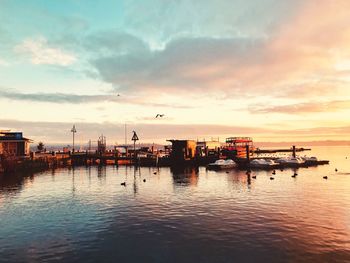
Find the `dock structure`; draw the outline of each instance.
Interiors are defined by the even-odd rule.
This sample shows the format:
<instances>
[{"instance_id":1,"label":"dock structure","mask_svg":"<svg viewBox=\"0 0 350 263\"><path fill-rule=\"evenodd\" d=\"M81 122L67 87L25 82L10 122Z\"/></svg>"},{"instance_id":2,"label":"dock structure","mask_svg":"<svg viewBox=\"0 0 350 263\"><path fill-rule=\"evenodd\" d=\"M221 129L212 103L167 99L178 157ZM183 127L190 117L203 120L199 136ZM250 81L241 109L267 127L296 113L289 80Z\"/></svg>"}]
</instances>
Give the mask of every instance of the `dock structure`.
<instances>
[{"instance_id":1,"label":"dock structure","mask_svg":"<svg viewBox=\"0 0 350 263\"><path fill-rule=\"evenodd\" d=\"M154 145L151 147L140 147L136 148L136 142L138 138L135 131L132 138L133 144L133 149L126 144L124 145L114 146L114 150L108 150L105 136L101 135L97 142L97 149L91 150L91 139L89 142L89 148L85 151L79 151L66 149L62 152L29 152L29 144L31 140L24 138L21 133L11 133L8 131L0 131L0 173L5 173L9 171L24 170L30 171L50 168L63 167L78 165L127 165L150 166L180 166L184 165L197 166L205 166L220 159L231 159L235 161L240 169L273 169L291 167L295 168L322 165L330 163L326 160L318 160L315 158L308 158L304 162L296 163L281 163L265 166L258 163L258 167L251 165L252 161L257 159L276 160L279 158L275 156L264 157L259 154L270 154L284 152L291 152L295 159L297 152L311 149L299 148L293 146L288 149L277 149L263 150L254 147L252 138L248 137L230 137L226 139L226 143L221 144L219 140L204 141L170 139L166 141L171 142L172 146L164 146L164 150L154 150Z\"/></svg>"}]
</instances>

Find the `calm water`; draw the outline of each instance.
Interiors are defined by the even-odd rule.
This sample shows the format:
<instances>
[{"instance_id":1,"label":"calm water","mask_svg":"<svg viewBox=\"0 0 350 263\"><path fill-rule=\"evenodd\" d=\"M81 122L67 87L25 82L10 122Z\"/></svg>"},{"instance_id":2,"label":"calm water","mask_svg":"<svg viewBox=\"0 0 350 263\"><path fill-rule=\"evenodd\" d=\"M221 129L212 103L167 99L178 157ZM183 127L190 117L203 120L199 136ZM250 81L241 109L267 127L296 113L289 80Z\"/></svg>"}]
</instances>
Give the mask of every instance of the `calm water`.
<instances>
[{"instance_id":1,"label":"calm water","mask_svg":"<svg viewBox=\"0 0 350 263\"><path fill-rule=\"evenodd\" d=\"M0 178L0 261L9 262L79 261L90 262L295 262L350 262L350 147L314 147L313 151L307 154L331 160L331 165L299 169L297 178L291 178L293 170L278 171L274 181L269 180L271 172L254 172L258 179L248 180L244 171L217 172L207 171L203 168L172 171L168 168L142 168L137 170L125 167L101 167L64 169L36 174L22 179L10 178ZM323 179L323 175L329 175L328 181ZM126 187L119 184L125 181Z\"/></svg>"}]
</instances>

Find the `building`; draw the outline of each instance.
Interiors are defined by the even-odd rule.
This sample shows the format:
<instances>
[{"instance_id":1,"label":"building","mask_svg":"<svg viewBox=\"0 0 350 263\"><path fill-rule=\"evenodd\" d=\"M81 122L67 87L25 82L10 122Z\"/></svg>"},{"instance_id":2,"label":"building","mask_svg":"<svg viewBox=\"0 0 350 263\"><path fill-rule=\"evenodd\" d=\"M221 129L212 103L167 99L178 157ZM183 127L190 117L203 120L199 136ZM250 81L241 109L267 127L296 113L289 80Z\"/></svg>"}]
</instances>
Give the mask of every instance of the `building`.
<instances>
[{"instance_id":1,"label":"building","mask_svg":"<svg viewBox=\"0 0 350 263\"><path fill-rule=\"evenodd\" d=\"M200 156L210 156L218 154L220 150L221 144L218 140L216 141L212 140L210 141L198 141L197 144L197 151Z\"/></svg>"},{"instance_id":2,"label":"building","mask_svg":"<svg viewBox=\"0 0 350 263\"><path fill-rule=\"evenodd\" d=\"M194 159L197 153L196 151L197 145L196 141L192 140L169 140L172 144L172 149L171 154L170 156L173 161L178 162L182 162L192 160Z\"/></svg>"},{"instance_id":3,"label":"building","mask_svg":"<svg viewBox=\"0 0 350 263\"><path fill-rule=\"evenodd\" d=\"M24 138L22 132L11 132L7 130L5 131L1 131L0 129L0 155L6 156L17 157L26 156L30 154L30 150L29 148L30 144L32 141L30 139Z\"/></svg>"},{"instance_id":4,"label":"building","mask_svg":"<svg viewBox=\"0 0 350 263\"><path fill-rule=\"evenodd\" d=\"M230 138L226 138L226 143L224 147L223 146L222 154L228 158L247 158L251 156L253 152L254 148L253 143L253 139L250 137L228 137Z\"/></svg>"}]
</instances>

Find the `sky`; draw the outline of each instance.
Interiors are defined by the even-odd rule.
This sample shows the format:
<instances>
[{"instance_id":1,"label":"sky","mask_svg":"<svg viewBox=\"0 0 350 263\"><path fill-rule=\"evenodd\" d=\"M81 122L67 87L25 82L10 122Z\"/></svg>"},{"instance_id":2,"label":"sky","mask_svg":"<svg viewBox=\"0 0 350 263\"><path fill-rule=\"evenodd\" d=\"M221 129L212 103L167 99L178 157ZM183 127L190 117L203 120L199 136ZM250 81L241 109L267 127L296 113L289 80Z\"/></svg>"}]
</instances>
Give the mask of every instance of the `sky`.
<instances>
[{"instance_id":1,"label":"sky","mask_svg":"<svg viewBox=\"0 0 350 263\"><path fill-rule=\"evenodd\" d=\"M350 0L194 0L190 1L176 0L106 0L102 1L84 0L0 0L0 129L23 131L25 136L45 143L68 143L72 140L70 130L74 123L78 131L76 137L79 144L86 144L89 139L96 140L103 132L107 137L107 144L123 143L125 123L129 142L132 130L137 131L141 142L165 143L166 139L202 139L219 138L223 141L228 136L252 136L255 141L283 141L350 140L350 45ZM164 114L163 118L154 118L158 114Z\"/></svg>"}]
</instances>

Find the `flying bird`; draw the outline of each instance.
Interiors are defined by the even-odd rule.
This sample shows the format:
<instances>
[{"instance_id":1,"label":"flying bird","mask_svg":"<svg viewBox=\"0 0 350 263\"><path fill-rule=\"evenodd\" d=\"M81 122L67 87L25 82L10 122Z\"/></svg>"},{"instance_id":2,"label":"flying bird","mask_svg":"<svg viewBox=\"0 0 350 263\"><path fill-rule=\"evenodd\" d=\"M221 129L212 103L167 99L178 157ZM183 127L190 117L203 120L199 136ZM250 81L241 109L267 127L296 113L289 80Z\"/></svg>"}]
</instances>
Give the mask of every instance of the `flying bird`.
<instances>
[{"instance_id":1,"label":"flying bird","mask_svg":"<svg viewBox=\"0 0 350 263\"><path fill-rule=\"evenodd\" d=\"M157 114L155 118L161 117L160 118L164 117L164 114Z\"/></svg>"}]
</instances>

